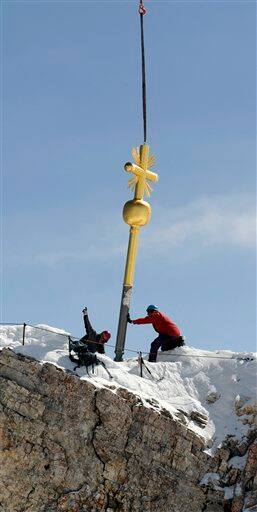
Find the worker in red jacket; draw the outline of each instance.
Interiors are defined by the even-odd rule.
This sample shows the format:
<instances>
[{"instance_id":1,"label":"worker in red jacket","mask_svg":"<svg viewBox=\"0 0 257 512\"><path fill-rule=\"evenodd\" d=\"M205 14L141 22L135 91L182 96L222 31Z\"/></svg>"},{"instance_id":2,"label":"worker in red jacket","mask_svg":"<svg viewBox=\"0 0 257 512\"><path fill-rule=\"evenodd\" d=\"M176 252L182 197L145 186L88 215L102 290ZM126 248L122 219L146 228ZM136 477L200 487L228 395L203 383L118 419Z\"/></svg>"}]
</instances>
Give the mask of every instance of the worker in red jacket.
<instances>
[{"instance_id":1,"label":"worker in red jacket","mask_svg":"<svg viewBox=\"0 0 257 512\"><path fill-rule=\"evenodd\" d=\"M184 345L184 340L181 334L179 329L173 321L165 314L160 312L157 307L153 305L149 305L147 309L147 316L143 318L139 318L135 320L131 319L129 313L127 319L129 323L136 324L152 324L155 331L159 333L159 335L151 344L150 352L148 361L152 362L156 362L157 352L160 347L162 351L172 350L177 347Z\"/></svg>"}]
</instances>

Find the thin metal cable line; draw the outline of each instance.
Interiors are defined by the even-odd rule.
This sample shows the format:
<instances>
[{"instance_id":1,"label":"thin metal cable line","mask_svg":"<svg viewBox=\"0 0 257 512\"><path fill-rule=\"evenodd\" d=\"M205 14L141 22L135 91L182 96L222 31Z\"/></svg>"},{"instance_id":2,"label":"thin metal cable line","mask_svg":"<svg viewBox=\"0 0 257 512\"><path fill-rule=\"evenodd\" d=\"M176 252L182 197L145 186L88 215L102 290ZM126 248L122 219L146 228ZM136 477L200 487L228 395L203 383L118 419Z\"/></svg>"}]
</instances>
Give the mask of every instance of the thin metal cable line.
<instances>
[{"instance_id":1,"label":"thin metal cable line","mask_svg":"<svg viewBox=\"0 0 257 512\"><path fill-rule=\"evenodd\" d=\"M169 357L179 357L196 358L217 359L232 360L230 361L241 360L247 360L244 358L237 358L218 356L195 355L172 353L174 354L169 354ZM28 327L32 327L31 328L53 333L59 336L63 336L67 338L69 336L74 339L75 339L79 340L80 338L72 335L61 333L59 333L53 330L43 328L29 324L25 324L27 328ZM0 325L4 325L23 326L24 324L25 323L20 324L12 323L0 323ZM125 349L126 352L134 353L138 355L140 351L138 350L129 349ZM141 351L144 356L148 356L154 353L148 352L143 352ZM165 353L159 352L157 357L163 356L167 356L167 354ZM115 348L115 346L107 344L105 348ZM88 343L94 343L98 344L98 342L95 342L88 340ZM251 360L255 361L255 357ZM165 361L168 362L170 361Z\"/></svg>"},{"instance_id":2,"label":"thin metal cable line","mask_svg":"<svg viewBox=\"0 0 257 512\"><path fill-rule=\"evenodd\" d=\"M141 44L141 54L142 76L142 98L143 120L144 142L145 144L147 140L147 119L146 98L146 80L145 59L145 55L144 34L144 24L143 20L144 14L140 12L140 22ZM143 0L140 0L140 6L144 7L143 6Z\"/></svg>"}]
</instances>

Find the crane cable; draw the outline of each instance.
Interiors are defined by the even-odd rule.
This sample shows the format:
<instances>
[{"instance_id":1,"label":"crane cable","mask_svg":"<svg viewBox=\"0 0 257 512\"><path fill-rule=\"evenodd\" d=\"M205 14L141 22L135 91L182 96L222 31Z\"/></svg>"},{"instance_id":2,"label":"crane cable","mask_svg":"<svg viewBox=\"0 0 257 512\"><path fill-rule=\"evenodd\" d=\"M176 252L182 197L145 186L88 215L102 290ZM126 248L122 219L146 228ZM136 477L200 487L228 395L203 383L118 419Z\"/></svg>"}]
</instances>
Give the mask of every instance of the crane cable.
<instances>
[{"instance_id":1,"label":"crane cable","mask_svg":"<svg viewBox=\"0 0 257 512\"><path fill-rule=\"evenodd\" d=\"M146 143L147 139L147 122L146 99L146 80L145 61L145 57L144 34L144 24L143 20L145 13L146 15L146 10L143 3L143 0L140 0L139 8L138 11L140 16L140 20L141 42L141 50L142 72L142 97L143 117L143 121L144 139L144 143Z\"/></svg>"}]
</instances>

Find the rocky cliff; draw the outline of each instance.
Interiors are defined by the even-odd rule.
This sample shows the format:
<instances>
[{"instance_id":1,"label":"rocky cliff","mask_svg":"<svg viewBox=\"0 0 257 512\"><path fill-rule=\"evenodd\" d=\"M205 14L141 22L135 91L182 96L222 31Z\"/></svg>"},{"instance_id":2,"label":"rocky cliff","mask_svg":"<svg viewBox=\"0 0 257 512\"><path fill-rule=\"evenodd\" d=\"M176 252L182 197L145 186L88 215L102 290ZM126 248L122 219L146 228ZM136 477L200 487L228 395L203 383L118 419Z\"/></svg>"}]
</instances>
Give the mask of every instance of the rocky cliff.
<instances>
[{"instance_id":1,"label":"rocky cliff","mask_svg":"<svg viewBox=\"0 0 257 512\"><path fill-rule=\"evenodd\" d=\"M82 380L70 372L58 368L50 363L43 364L33 359L4 348L0 353L0 512L52 512L56 511L79 512L110 512L115 511L130 512L222 512L257 511L257 454L256 433L252 424L248 435L240 442L229 436L212 456L206 453L204 439L188 428L186 419L183 413L175 418L166 410L149 403L149 408L144 405L139 397L123 388L110 385L100 387L87 380ZM254 421L255 410L245 410L243 403L238 403L238 413ZM244 460L243 466L235 464L236 459Z\"/></svg>"}]
</instances>

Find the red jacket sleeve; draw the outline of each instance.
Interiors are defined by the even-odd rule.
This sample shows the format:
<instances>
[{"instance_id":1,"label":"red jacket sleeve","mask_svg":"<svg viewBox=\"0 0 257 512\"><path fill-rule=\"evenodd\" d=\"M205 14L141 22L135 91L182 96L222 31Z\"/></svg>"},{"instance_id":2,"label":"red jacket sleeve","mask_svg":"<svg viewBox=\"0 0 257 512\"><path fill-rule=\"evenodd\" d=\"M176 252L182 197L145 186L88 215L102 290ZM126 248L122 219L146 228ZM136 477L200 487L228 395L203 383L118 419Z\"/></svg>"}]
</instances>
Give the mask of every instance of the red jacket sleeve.
<instances>
[{"instance_id":1,"label":"red jacket sleeve","mask_svg":"<svg viewBox=\"0 0 257 512\"><path fill-rule=\"evenodd\" d=\"M143 318L139 318L137 319L132 321L133 324L151 324L153 320L150 316L147 316Z\"/></svg>"}]
</instances>

